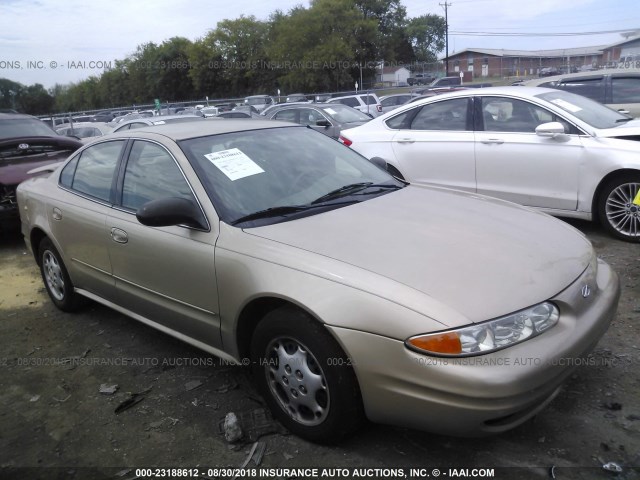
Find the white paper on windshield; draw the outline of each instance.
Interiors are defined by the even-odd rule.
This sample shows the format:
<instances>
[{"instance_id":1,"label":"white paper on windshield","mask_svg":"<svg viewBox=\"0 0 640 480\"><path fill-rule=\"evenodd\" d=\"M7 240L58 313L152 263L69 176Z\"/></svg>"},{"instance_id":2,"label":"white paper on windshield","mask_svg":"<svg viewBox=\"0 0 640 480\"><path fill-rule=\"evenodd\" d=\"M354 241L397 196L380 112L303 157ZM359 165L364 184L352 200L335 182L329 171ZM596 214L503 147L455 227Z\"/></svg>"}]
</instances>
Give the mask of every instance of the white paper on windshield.
<instances>
[{"instance_id":1,"label":"white paper on windshield","mask_svg":"<svg viewBox=\"0 0 640 480\"><path fill-rule=\"evenodd\" d=\"M582 110L581 108L566 101L562 99L555 99L551 101L551 102L570 112L575 113Z\"/></svg>"},{"instance_id":2,"label":"white paper on windshield","mask_svg":"<svg viewBox=\"0 0 640 480\"><path fill-rule=\"evenodd\" d=\"M263 169L253 161L245 154L236 148L225 150L204 155L210 161L231 180L233 181L260 173L264 173Z\"/></svg>"},{"instance_id":3,"label":"white paper on windshield","mask_svg":"<svg viewBox=\"0 0 640 480\"><path fill-rule=\"evenodd\" d=\"M331 115L336 115L337 112L334 110L330 108L326 108L323 110Z\"/></svg>"}]
</instances>

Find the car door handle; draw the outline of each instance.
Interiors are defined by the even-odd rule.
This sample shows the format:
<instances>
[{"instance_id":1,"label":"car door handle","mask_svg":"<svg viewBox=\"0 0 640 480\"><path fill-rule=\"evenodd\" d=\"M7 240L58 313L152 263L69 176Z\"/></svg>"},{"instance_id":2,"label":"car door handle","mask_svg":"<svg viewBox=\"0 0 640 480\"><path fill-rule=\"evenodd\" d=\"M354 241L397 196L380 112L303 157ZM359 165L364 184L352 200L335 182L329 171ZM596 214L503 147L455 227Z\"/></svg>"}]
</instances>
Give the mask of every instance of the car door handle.
<instances>
[{"instance_id":1,"label":"car door handle","mask_svg":"<svg viewBox=\"0 0 640 480\"><path fill-rule=\"evenodd\" d=\"M416 141L412 138L401 138L396 140L398 141L396 142L401 143L413 143Z\"/></svg>"},{"instance_id":2,"label":"car door handle","mask_svg":"<svg viewBox=\"0 0 640 480\"><path fill-rule=\"evenodd\" d=\"M128 242L128 236L126 232L125 231L118 228L112 228L111 231L111 237L113 241L124 244Z\"/></svg>"},{"instance_id":3,"label":"car door handle","mask_svg":"<svg viewBox=\"0 0 640 480\"><path fill-rule=\"evenodd\" d=\"M481 143L486 144L503 144L504 142L504 140L495 138L489 138L491 139L486 139L481 141Z\"/></svg>"},{"instance_id":4,"label":"car door handle","mask_svg":"<svg viewBox=\"0 0 640 480\"><path fill-rule=\"evenodd\" d=\"M52 212L52 216L54 220L58 221L62 219L62 214L61 210L56 207L54 207Z\"/></svg>"}]
</instances>

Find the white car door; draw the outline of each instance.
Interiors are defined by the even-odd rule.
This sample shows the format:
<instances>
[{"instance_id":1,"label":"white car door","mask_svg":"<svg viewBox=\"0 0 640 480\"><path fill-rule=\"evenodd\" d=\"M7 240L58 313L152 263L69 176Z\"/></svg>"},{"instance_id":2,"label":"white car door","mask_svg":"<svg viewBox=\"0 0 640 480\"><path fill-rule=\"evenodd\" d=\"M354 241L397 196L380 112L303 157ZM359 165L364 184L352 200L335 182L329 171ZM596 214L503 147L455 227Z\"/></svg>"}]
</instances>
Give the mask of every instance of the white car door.
<instances>
[{"instance_id":1,"label":"white car door","mask_svg":"<svg viewBox=\"0 0 640 480\"><path fill-rule=\"evenodd\" d=\"M529 206L557 210L573 211L577 209L579 175L584 153L583 144L575 128L549 111L527 101L508 97L487 96L476 98L476 175L478 192ZM534 130L538 125L560 120L568 134L553 138L537 135Z\"/></svg>"},{"instance_id":2,"label":"white car door","mask_svg":"<svg viewBox=\"0 0 640 480\"><path fill-rule=\"evenodd\" d=\"M407 111L387 121L388 127L398 129L392 140L392 147L397 162L395 166L405 178L411 182L444 186L475 192L476 188L474 150L474 134L470 127L470 112L469 107L471 103L469 98L456 98L427 104Z\"/></svg>"}]
</instances>

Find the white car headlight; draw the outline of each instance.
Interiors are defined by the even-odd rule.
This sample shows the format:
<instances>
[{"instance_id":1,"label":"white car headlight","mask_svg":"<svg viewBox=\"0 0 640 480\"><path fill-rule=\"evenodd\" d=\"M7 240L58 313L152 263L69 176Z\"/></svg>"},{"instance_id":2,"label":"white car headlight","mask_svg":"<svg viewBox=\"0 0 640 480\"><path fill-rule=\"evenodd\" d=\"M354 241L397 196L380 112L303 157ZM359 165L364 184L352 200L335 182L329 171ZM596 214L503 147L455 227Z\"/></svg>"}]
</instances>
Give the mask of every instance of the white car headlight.
<instances>
[{"instance_id":1,"label":"white car headlight","mask_svg":"<svg viewBox=\"0 0 640 480\"><path fill-rule=\"evenodd\" d=\"M408 338L404 343L407 347L420 353L451 357L480 355L503 349L539 335L557 324L559 317L559 309L548 301L529 308L483 323L436 333L420 335Z\"/></svg>"}]
</instances>

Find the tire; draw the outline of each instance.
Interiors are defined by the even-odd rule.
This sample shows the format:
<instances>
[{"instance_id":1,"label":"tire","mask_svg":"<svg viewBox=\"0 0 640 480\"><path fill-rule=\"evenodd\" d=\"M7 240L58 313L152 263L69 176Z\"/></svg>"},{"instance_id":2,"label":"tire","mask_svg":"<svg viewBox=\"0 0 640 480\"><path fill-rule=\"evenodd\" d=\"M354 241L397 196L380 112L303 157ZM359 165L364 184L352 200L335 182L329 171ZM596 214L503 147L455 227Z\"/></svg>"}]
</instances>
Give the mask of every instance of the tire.
<instances>
[{"instance_id":1,"label":"tire","mask_svg":"<svg viewBox=\"0 0 640 480\"><path fill-rule=\"evenodd\" d=\"M631 173L623 176L616 177L608 181L602 188L598 201L598 218L606 230L615 237L628 242L640 243L640 206L632 203L640 188L640 173Z\"/></svg>"},{"instance_id":2,"label":"tire","mask_svg":"<svg viewBox=\"0 0 640 480\"><path fill-rule=\"evenodd\" d=\"M41 275L48 294L51 300L58 309L67 312L75 311L81 307L85 299L74 292L74 288L62 259L57 250L49 239L45 237L40 241L38 252Z\"/></svg>"},{"instance_id":3,"label":"tire","mask_svg":"<svg viewBox=\"0 0 640 480\"><path fill-rule=\"evenodd\" d=\"M348 359L336 341L319 322L315 321L303 312L293 307L285 306L268 313L257 326L251 341L252 368L257 387L274 415L283 425L293 433L308 440L319 443L336 443L358 429L364 418L361 396L356 377Z\"/></svg>"}]
</instances>

